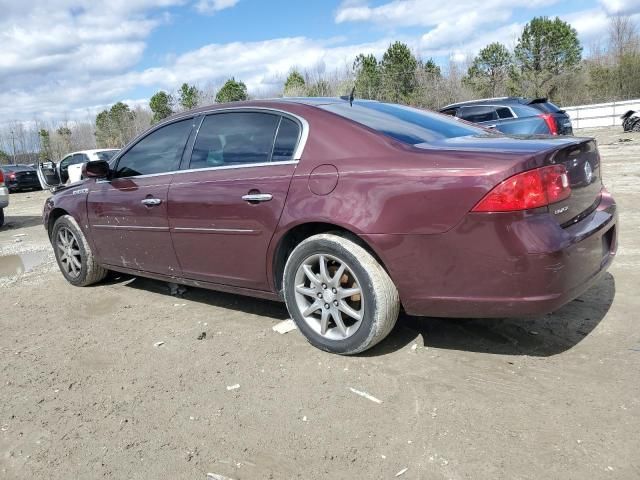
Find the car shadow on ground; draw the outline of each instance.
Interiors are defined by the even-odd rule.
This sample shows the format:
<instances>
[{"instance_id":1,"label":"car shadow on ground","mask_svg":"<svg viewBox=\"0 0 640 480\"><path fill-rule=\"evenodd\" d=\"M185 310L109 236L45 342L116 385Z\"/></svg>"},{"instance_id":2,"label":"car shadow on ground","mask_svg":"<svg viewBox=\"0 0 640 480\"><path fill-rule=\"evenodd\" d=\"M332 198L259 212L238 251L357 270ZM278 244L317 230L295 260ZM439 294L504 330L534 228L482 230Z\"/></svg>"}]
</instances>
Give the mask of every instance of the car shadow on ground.
<instances>
[{"instance_id":1,"label":"car shadow on ground","mask_svg":"<svg viewBox=\"0 0 640 480\"><path fill-rule=\"evenodd\" d=\"M360 355L367 356L378 356L404 348L413 343L430 348L467 351L505 355L521 355L545 357L556 355L570 349L581 341L596 328L606 315L612 305L615 294L615 279L608 273L599 282L581 296L554 313L537 317L498 319L458 319L414 317L402 313L394 330L387 339L372 349Z\"/></svg>"},{"instance_id":2,"label":"car shadow on ground","mask_svg":"<svg viewBox=\"0 0 640 480\"><path fill-rule=\"evenodd\" d=\"M30 227L38 225L42 225L42 216L34 216L30 215L22 216L11 215L7 215L5 210L5 223L2 229L11 230Z\"/></svg>"},{"instance_id":3,"label":"car shadow on ground","mask_svg":"<svg viewBox=\"0 0 640 480\"><path fill-rule=\"evenodd\" d=\"M187 300L217 307L240 311L245 313L263 316L277 320L283 320L289 318L285 305L279 302L226 293L191 287L187 287L186 292L180 296L172 295L166 282L139 277L134 277L121 274L116 274L107 278L106 283L121 283L128 280L127 286L134 288L175 297L177 303L181 300Z\"/></svg>"},{"instance_id":4,"label":"car shadow on ground","mask_svg":"<svg viewBox=\"0 0 640 480\"><path fill-rule=\"evenodd\" d=\"M382 356L405 348L414 343L431 348L506 355L521 355L546 357L558 354L570 349L584 339L603 319L612 305L615 294L615 279L608 273L599 282L577 299L551 314L530 318L488 319L456 319L409 316L403 313L389 336L378 345L359 355L364 356ZM213 306L235 310L279 320L286 320L289 316L284 303L189 287L181 298ZM111 274L106 283L126 283L129 287L171 296L167 283L149 279L118 274Z\"/></svg>"}]
</instances>

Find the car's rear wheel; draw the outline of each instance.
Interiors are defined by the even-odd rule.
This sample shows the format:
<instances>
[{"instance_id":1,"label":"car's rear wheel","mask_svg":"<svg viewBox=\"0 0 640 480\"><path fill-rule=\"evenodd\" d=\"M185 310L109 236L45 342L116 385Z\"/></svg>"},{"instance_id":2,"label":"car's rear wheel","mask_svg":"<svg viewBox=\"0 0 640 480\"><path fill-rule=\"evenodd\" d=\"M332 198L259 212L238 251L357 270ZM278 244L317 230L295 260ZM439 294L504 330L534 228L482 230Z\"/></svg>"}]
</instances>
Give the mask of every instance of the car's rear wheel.
<instances>
[{"instance_id":1,"label":"car's rear wheel","mask_svg":"<svg viewBox=\"0 0 640 480\"><path fill-rule=\"evenodd\" d=\"M385 338L393 328L398 316L400 305L397 289L388 274L375 258L364 248L351 240L335 234L319 234L306 239L297 246L290 255L285 266L284 277L284 294L287 307L295 323L311 344L323 350L344 355L359 353L372 347Z\"/></svg>"},{"instance_id":2,"label":"car's rear wheel","mask_svg":"<svg viewBox=\"0 0 640 480\"><path fill-rule=\"evenodd\" d=\"M107 274L107 270L98 264L85 237L75 219L68 215L64 215L57 219L53 227L51 239L58 265L64 277L72 284L76 286L87 286L103 280Z\"/></svg>"},{"instance_id":3,"label":"car's rear wheel","mask_svg":"<svg viewBox=\"0 0 640 480\"><path fill-rule=\"evenodd\" d=\"M4 213L4 209L0 209L0 226L1 228L4 224L5 218Z\"/></svg>"}]
</instances>

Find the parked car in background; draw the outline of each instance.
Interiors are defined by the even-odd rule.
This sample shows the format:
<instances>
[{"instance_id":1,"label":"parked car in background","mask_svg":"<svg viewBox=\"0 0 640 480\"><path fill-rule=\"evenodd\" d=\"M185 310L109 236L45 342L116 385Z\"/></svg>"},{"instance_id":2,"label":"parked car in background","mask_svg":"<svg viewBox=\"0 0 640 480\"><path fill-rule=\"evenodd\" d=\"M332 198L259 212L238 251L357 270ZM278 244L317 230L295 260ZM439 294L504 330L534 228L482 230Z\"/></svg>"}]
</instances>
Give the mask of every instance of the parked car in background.
<instances>
[{"instance_id":1,"label":"parked car in background","mask_svg":"<svg viewBox=\"0 0 640 480\"><path fill-rule=\"evenodd\" d=\"M4 209L8 207L9 203L9 192L4 182L4 174L1 168L0 171L0 228L4 225L5 216L4 218Z\"/></svg>"},{"instance_id":2,"label":"parked car in background","mask_svg":"<svg viewBox=\"0 0 640 480\"><path fill-rule=\"evenodd\" d=\"M528 99L521 97L502 97L498 98L476 100L452 104L442 108L440 112L474 123L487 127L496 129L507 134L538 135L542 134L559 135L573 135L573 131L570 117L561 109L545 98Z\"/></svg>"},{"instance_id":3,"label":"parked car in background","mask_svg":"<svg viewBox=\"0 0 640 480\"><path fill-rule=\"evenodd\" d=\"M4 165L0 166L4 176L4 181L6 186L10 192L16 192L30 190L39 190L42 188L38 178L37 170L27 165L13 164L11 165Z\"/></svg>"},{"instance_id":4,"label":"parked car in background","mask_svg":"<svg viewBox=\"0 0 640 480\"><path fill-rule=\"evenodd\" d=\"M119 149L91 149L70 153L57 163L51 162L44 162L39 165L38 172L38 176L43 188L47 188L47 185L74 183L81 180L82 165L91 161L98 161L102 160L110 162Z\"/></svg>"},{"instance_id":5,"label":"parked car in background","mask_svg":"<svg viewBox=\"0 0 640 480\"><path fill-rule=\"evenodd\" d=\"M44 205L43 218L62 274L73 285L86 286L104 279L108 269L182 284L285 301L292 318L308 341L322 350L352 355L374 346L392 330L401 306L411 315L461 317L508 317L552 312L578 296L602 276L615 257L617 245L617 205L602 184L599 154L594 139L566 137L522 138L506 136L439 114L394 104L322 98L227 103L184 112L155 125L120 151L112 162L96 161L84 164L85 180L56 190Z\"/></svg>"}]
</instances>

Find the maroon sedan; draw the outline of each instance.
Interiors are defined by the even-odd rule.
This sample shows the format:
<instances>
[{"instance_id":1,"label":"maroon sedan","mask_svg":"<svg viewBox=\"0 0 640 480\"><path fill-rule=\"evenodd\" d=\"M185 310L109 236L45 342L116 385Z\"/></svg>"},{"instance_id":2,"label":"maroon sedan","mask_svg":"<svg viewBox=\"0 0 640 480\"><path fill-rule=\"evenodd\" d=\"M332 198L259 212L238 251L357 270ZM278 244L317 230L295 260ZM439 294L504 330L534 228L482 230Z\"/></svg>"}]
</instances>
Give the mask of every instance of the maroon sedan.
<instances>
[{"instance_id":1,"label":"maroon sedan","mask_svg":"<svg viewBox=\"0 0 640 480\"><path fill-rule=\"evenodd\" d=\"M125 147L111 162L91 162L84 167L86 180L58 189L46 203L43 217L62 273L71 284L83 286L98 282L111 270L189 285L284 301L301 332L315 347L342 354L360 353L382 340L393 328L401 306L411 315L461 317L501 317L549 313L580 295L601 277L616 255L616 204L602 184L599 152L592 138L511 138L442 115L394 104L336 99L291 99L218 105L182 113L155 126Z\"/></svg>"}]
</instances>

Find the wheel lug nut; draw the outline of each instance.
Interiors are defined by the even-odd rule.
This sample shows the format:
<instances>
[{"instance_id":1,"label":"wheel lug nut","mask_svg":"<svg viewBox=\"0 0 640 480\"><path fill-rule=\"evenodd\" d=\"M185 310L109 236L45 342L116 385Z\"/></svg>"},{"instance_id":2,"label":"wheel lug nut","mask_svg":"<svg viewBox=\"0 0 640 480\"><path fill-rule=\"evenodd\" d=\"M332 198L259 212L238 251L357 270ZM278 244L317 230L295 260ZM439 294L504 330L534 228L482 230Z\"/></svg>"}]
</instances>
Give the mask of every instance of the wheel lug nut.
<instances>
[{"instance_id":1,"label":"wheel lug nut","mask_svg":"<svg viewBox=\"0 0 640 480\"><path fill-rule=\"evenodd\" d=\"M337 293L337 289L336 288L332 288L332 291L334 294Z\"/></svg>"},{"instance_id":2,"label":"wheel lug nut","mask_svg":"<svg viewBox=\"0 0 640 480\"><path fill-rule=\"evenodd\" d=\"M322 286L323 289L327 289L327 285L323 283Z\"/></svg>"},{"instance_id":3,"label":"wheel lug nut","mask_svg":"<svg viewBox=\"0 0 640 480\"><path fill-rule=\"evenodd\" d=\"M327 302L325 305L325 309L329 309L330 307L330 306Z\"/></svg>"},{"instance_id":4,"label":"wheel lug nut","mask_svg":"<svg viewBox=\"0 0 640 480\"><path fill-rule=\"evenodd\" d=\"M338 306L338 301L336 301L338 300L334 301L334 305L337 306Z\"/></svg>"},{"instance_id":5,"label":"wheel lug nut","mask_svg":"<svg viewBox=\"0 0 640 480\"><path fill-rule=\"evenodd\" d=\"M320 300L323 296L322 293L318 293L317 295L319 299L320 297Z\"/></svg>"}]
</instances>

